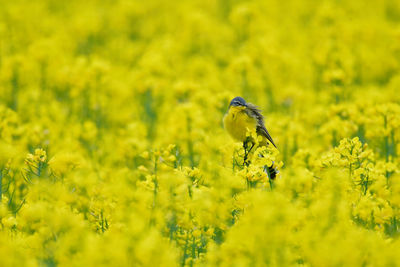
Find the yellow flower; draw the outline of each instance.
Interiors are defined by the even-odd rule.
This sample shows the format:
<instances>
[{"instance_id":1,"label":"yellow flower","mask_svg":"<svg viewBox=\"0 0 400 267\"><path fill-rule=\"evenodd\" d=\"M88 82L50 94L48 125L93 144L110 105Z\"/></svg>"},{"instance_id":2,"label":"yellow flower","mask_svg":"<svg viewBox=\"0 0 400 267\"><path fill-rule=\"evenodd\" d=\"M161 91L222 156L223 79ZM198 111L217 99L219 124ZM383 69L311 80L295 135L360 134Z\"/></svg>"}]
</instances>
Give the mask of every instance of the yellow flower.
<instances>
[{"instance_id":1,"label":"yellow flower","mask_svg":"<svg viewBox=\"0 0 400 267\"><path fill-rule=\"evenodd\" d=\"M54 174L59 175L63 175L67 173L72 171L81 165L82 165L83 160L80 156L80 155L75 153L69 152L63 152L57 154L48 161L50 168Z\"/></svg>"}]
</instances>

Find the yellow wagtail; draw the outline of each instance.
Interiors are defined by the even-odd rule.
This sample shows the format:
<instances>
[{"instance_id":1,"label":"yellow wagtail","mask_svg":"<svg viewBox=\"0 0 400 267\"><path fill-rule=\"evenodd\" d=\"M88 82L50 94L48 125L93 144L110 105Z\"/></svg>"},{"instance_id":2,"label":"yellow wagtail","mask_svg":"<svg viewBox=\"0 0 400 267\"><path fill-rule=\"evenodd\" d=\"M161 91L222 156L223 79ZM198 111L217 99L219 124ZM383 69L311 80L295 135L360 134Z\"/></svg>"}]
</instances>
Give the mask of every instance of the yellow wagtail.
<instances>
[{"instance_id":1,"label":"yellow wagtail","mask_svg":"<svg viewBox=\"0 0 400 267\"><path fill-rule=\"evenodd\" d=\"M223 122L225 128L228 132L235 140L243 142L243 145L246 151L248 141L252 141L246 135L249 130L256 130L257 135L262 137L262 139L259 143L260 146L266 146L270 143L276 147L276 146L264 124L264 118L259 108L251 103L247 103L242 97L236 97L231 100L229 107L228 113L224 117ZM274 179L277 173L277 170L271 166L272 167L268 167L268 172L271 179ZM254 141L252 146L249 151L254 147Z\"/></svg>"}]
</instances>

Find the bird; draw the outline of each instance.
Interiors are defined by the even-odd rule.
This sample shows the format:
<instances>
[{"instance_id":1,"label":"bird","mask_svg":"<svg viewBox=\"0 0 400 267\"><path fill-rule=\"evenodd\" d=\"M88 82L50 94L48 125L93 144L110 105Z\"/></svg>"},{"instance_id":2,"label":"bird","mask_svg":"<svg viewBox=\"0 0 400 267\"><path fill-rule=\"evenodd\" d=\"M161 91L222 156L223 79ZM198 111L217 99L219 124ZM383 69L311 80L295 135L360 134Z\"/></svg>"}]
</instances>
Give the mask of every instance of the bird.
<instances>
[{"instance_id":1,"label":"bird","mask_svg":"<svg viewBox=\"0 0 400 267\"><path fill-rule=\"evenodd\" d=\"M261 142L259 142L259 146L267 146L271 143L276 149L276 146L273 140L265 126L264 122L264 118L262 114L260 109L255 105L251 103L247 103L243 97L237 96L231 100L228 110L223 119L224 127L234 140L238 141L243 142L243 146L246 150L248 141L252 142L252 145L249 151L255 146L254 141L250 140L246 133L249 131L255 130L258 136L261 136ZM275 179L278 172L273 166L270 166L266 169L269 175L272 180Z\"/></svg>"}]
</instances>

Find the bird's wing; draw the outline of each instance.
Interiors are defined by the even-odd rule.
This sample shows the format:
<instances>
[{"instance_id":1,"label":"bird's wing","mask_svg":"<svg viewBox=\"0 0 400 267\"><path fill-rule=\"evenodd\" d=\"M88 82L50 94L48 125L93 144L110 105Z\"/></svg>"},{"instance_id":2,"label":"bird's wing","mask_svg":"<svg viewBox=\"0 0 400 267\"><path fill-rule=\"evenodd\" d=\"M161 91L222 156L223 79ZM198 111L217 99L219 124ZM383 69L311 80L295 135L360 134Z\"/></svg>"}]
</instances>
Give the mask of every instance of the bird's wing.
<instances>
[{"instance_id":1,"label":"bird's wing","mask_svg":"<svg viewBox=\"0 0 400 267\"><path fill-rule=\"evenodd\" d=\"M266 128L264 124L264 118L262 114L261 115L261 110L256 106L250 103L248 103L245 111L249 117L252 117L256 119L257 121L257 125L256 132L261 135L267 138L269 142L271 142L276 148L276 146L272 138Z\"/></svg>"},{"instance_id":2,"label":"bird's wing","mask_svg":"<svg viewBox=\"0 0 400 267\"><path fill-rule=\"evenodd\" d=\"M261 135L267 138L269 142L271 142L274 146L276 149L276 146L272 138L267 130L264 125L257 125L257 127L256 132Z\"/></svg>"}]
</instances>

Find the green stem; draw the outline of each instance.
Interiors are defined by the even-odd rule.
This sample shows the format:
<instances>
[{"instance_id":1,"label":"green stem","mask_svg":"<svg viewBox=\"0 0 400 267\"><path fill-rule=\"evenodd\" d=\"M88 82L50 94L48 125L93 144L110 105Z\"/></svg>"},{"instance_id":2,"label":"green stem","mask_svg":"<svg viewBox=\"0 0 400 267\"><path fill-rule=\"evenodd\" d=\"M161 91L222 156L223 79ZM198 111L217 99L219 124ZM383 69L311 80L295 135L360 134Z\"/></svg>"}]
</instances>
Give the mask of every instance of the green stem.
<instances>
[{"instance_id":1,"label":"green stem","mask_svg":"<svg viewBox=\"0 0 400 267\"><path fill-rule=\"evenodd\" d=\"M185 265L186 260L187 256L187 250L189 239L189 233L187 232L186 240L185 243L183 256L181 264L182 267L186 266Z\"/></svg>"},{"instance_id":2,"label":"green stem","mask_svg":"<svg viewBox=\"0 0 400 267\"><path fill-rule=\"evenodd\" d=\"M0 202L2 199L2 187L3 173L3 169L1 169L0 172Z\"/></svg>"},{"instance_id":3,"label":"green stem","mask_svg":"<svg viewBox=\"0 0 400 267\"><path fill-rule=\"evenodd\" d=\"M196 257L196 247L195 238L193 235L192 240L192 257L191 266L193 266L193 259L197 258Z\"/></svg>"}]
</instances>

